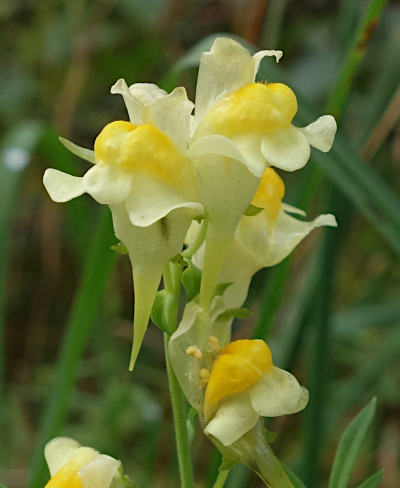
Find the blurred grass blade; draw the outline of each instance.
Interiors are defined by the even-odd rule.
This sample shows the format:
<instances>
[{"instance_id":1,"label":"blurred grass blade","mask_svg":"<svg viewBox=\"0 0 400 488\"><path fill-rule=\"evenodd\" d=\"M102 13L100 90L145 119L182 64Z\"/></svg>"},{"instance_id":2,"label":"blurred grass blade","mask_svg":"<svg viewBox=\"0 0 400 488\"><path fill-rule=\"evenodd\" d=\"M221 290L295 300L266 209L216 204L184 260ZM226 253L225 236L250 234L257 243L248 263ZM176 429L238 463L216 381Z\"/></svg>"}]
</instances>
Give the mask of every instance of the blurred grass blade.
<instances>
[{"instance_id":1,"label":"blurred grass blade","mask_svg":"<svg viewBox=\"0 0 400 488\"><path fill-rule=\"evenodd\" d=\"M337 19L336 34L337 32L338 41L340 45L340 55L343 56L348 48L353 37L353 34L357 24L358 11L360 2L357 0L341 0L340 3Z\"/></svg>"},{"instance_id":2,"label":"blurred grass blade","mask_svg":"<svg viewBox=\"0 0 400 488\"><path fill-rule=\"evenodd\" d=\"M356 488L378 488L378 487L383 476L383 470L379 470L379 471L368 478L362 483Z\"/></svg>"},{"instance_id":3,"label":"blurred grass blade","mask_svg":"<svg viewBox=\"0 0 400 488\"><path fill-rule=\"evenodd\" d=\"M116 254L109 249L111 245L115 240L110 215L108 209L102 209L92 241L87 248L85 262L80 282L66 327L65 333L56 367L54 379L54 385L51 390L47 406L41 421L41 429L31 463L31 473L30 488L40 488L45 485L46 471L43 453L44 445L53 437L59 434L63 426L74 387L74 383L82 356L91 330L95 324L96 316L99 310L99 304L102 297L115 260Z\"/></svg>"},{"instance_id":4,"label":"blurred grass blade","mask_svg":"<svg viewBox=\"0 0 400 488\"><path fill-rule=\"evenodd\" d=\"M38 121L28 121L14 127L5 134L0 143L0 400L0 427L3 432L5 396L4 374L5 348L4 340L5 316L6 268L8 260L10 237L14 212L18 202L20 182L25 169L30 162L32 153L35 149L43 133L43 124ZM0 441L0 452L4 452L1 445L4 437Z\"/></svg>"},{"instance_id":5,"label":"blurred grass blade","mask_svg":"<svg viewBox=\"0 0 400 488\"><path fill-rule=\"evenodd\" d=\"M334 316L334 322L333 326L335 334L347 335L351 335L369 326L382 325L388 324L396 322L400 322L400 304L398 299L380 303L368 303L356 306L339 313Z\"/></svg>"},{"instance_id":6,"label":"blurred grass blade","mask_svg":"<svg viewBox=\"0 0 400 488\"><path fill-rule=\"evenodd\" d=\"M345 384L336 388L335 405L329 408L327 414L328 424L334 426L338 418L356 403L371 384L375 381L379 379L386 369L389 363L398 358L400 350L400 328L396 322L395 329L386 335L386 336L375 349L373 355L368 362L364 363L362 368L358 368Z\"/></svg>"},{"instance_id":7,"label":"blurred grass blade","mask_svg":"<svg viewBox=\"0 0 400 488\"><path fill-rule=\"evenodd\" d=\"M371 0L361 21L355 34L348 53L345 58L345 62L341 66L340 71L336 85L328 104L329 112L338 117L342 115L344 105L351 88L353 79L365 54L369 41L376 27L380 17L388 0Z\"/></svg>"},{"instance_id":8,"label":"blurred grass blade","mask_svg":"<svg viewBox=\"0 0 400 488\"><path fill-rule=\"evenodd\" d=\"M369 403L353 420L349 425L342 436L337 449L332 469L328 488L346 488L348 484L368 429L374 417L376 408L376 400L374 397Z\"/></svg>"},{"instance_id":9,"label":"blurred grass blade","mask_svg":"<svg viewBox=\"0 0 400 488\"><path fill-rule=\"evenodd\" d=\"M290 274L291 266L290 258L288 257L283 262L269 270L268 276L261 295L260 302L261 307L257 324L252 334L253 338L257 338L266 340L271 329L274 317L280 305L286 283Z\"/></svg>"},{"instance_id":10,"label":"blurred grass blade","mask_svg":"<svg viewBox=\"0 0 400 488\"><path fill-rule=\"evenodd\" d=\"M282 463L282 465L285 471L293 485L294 488L306 488L306 487L302 481L298 477L291 468Z\"/></svg>"}]
</instances>

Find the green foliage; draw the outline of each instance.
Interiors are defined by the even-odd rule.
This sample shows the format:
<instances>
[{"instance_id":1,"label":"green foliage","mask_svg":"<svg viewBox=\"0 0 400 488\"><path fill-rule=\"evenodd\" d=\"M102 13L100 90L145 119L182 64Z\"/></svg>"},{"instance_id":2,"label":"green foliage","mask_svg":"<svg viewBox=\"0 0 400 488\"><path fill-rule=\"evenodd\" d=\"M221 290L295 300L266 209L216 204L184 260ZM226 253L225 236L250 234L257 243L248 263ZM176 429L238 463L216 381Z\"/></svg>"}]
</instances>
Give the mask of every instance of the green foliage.
<instances>
[{"instance_id":1,"label":"green foliage","mask_svg":"<svg viewBox=\"0 0 400 488\"><path fill-rule=\"evenodd\" d=\"M363 482L356 488L376 488L378 487L383 476L383 470L379 470L378 472L372 475Z\"/></svg>"},{"instance_id":2,"label":"green foliage","mask_svg":"<svg viewBox=\"0 0 400 488\"><path fill-rule=\"evenodd\" d=\"M370 402L354 419L349 425L340 440L335 457L329 481L329 488L347 488L351 475L359 454L368 429L374 417L376 408L376 400L374 397Z\"/></svg>"},{"instance_id":3,"label":"green foliage","mask_svg":"<svg viewBox=\"0 0 400 488\"><path fill-rule=\"evenodd\" d=\"M181 277L183 286L187 297L187 301L192 301L199 293L200 289L201 275L201 270L198 268L189 260L188 265L184 270Z\"/></svg>"}]
</instances>

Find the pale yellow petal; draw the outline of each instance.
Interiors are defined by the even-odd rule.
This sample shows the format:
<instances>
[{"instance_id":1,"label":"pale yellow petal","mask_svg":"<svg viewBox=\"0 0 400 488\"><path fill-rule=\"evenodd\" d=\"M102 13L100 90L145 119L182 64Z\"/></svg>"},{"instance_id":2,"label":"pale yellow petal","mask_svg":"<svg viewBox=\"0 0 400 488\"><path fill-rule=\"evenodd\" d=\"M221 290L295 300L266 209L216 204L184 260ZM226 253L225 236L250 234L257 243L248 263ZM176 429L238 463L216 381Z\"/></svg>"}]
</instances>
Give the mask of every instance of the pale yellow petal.
<instances>
[{"instance_id":1,"label":"pale yellow petal","mask_svg":"<svg viewBox=\"0 0 400 488\"><path fill-rule=\"evenodd\" d=\"M57 437L48 442L45 447L44 453L45 457L51 476L52 476L63 466L68 463L73 453L80 447L81 447L79 443L73 439L66 437Z\"/></svg>"},{"instance_id":2,"label":"pale yellow petal","mask_svg":"<svg viewBox=\"0 0 400 488\"><path fill-rule=\"evenodd\" d=\"M167 95L167 92L159 87L155 84L151 83L136 83L129 86L129 91L136 101L137 100L141 105L145 106L150 105Z\"/></svg>"},{"instance_id":3,"label":"pale yellow petal","mask_svg":"<svg viewBox=\"0 0 400 488\"><path fill-rule=\"evenodd\" d=\"M88 193L98 202L102 204L115 204L124 200L129 194L131 190L132 180L132 175L127 171L118 167L110 165L104 165L96 164L87 172L83 178L83 182L85 190Z\"/></svg>"},{"instance_id":4,"label":"pale yellow petal","mask_svg":"<svg viewBox=\"0 0 400 488\"><path fill-rule=\"evenodd\" d=\"M233 239L236 228L241 218L251 201L256 191L258 184L258 179L241 163L235 160L221 156L203 156L193 159L198 177L200 191L208 220L207 234L205 240L205 252L200 297L202 306L208 307L217 279L218 275L228 249Z\"/></svg>"},{"instance_id":5,"label":"pale yellow petal","mask_svg":"<svg viewBox=\"0 0 400 488\"><path fill-rule=\"evenodd\" d=\"M164 267L167 262L181 251L186 233L192 218L192 214L188 209L182 208L174 210L162 219L147 227L134 226L129 219L124 203L110 206L112 212L115 234L127 247L132 265L135 296L134 323L134 335L130 367L132 371L138 355L148 323L155 297Z\"/></svg>"},{"instance_id":6,"label":"pale yellow petal","mask_svg":"<svg viewBox=\"0 0 400 488\"><path fill-rule=\"evenodd\" d=\"M248 392L253 409L260 415L266 417L273 417L295 413L304 409L308 402L308 392L306 388L302 387L294 376L290 373L275 366L269 369L255 385L250 387Z\"/></svg>"},{"instance_id":7,"label":"pale yellow petal","mask_svg":"<svg viewBox=\"0 0 400 488\"><path fill-rule=\"evenodd\" d=\"M151 104L145 107L143 113L144 123L149 123L154 125L170 138L183 154L187 150L190 133L190 118L194 105L187 97L186 90L182 87L178 87L169 94L158 98Z\"/></svg>"},{"instance_id":8,"label":"pale yellow petal","mask_svg":"<svg viewBox=\"0 0 400 488\"><path fill-rule=\"evenodd\" d=\"M207 425L204 430L206 434L211 435L224 445L227 446L235 442L247 432L252 429L257 422L259 416L252 407L250 402L248 393L247 392L229 396L224 399L221 403L213 419Z\"/></svg>"},{"instance_id":9,"label":"pale yellow petal","mask_svg":"<svg viewBox=\"0 0 400 488\"><path fill-rule=\"evenodd\" d=\"M143 173L138 173L132 179L132 190L126 201L126 206L130 220L135 226L145 227L150 225L163 218L172 211L179 208L186 208L191 210L194 217L205 212L203 206L200 202L187 200L186 196L178 192L172 187L155 178Z\"/></svg>"},{"instance_id":10,"label":"pale yellow petal","mask_svg":"<svg viewBox=\"0 0 400 488\"><path fill-rule=\"evenodd\" d=\"M106 455L99 455L96 459L81 468L78 473L82 483L82 488L108 488L110 487L114 477L121 464L118 460Z\"/></svg>"},{"instance_id":11,"label":"pale yellow petal","mask_svg":"<svg viewBox=\"0 0 400 488\"><path fill-rule=\"evenodd\" d=\"M133 96L128 87L124 79L119 79L111 88L111 94L118 94L122 95L127 109L130 121L135 124L142 124L142 104Z\"/></svg>"},{"instance_id":12,"label":"pale yellow petal","mask_svg":"<svg viewBox=\"0 0 400 488\"><path fill-rule=\"evenodd\" d=\"M250 55L248 51L237 42L228 38L217 38L214 43L209 52L203 53L201 57L196 91L195 112L195 121L196 126L206 113L217 100L222 97L241 87L254 81L255 68L257 61Z\"/></svg>"},{"instance_id":13,"label":"pale yellow petal","mask_svg":"<svg viewBox=\"0 0 400 488\"><path fill-rule=\"evenodd\" d=\"M333 116L329 115L325 115L320 117L315 121L307 126L302 128L301 129L310 144L311 145L316 148L323 152L328 152L332 146L337 129L337 125L335 120Z\"/></svg>"},{"instance_id":14,"label":"pale yellow petal","mask_svg":"<svg viewBox=\"0 0 400 488\"><path fill-rule=\"evenodd\" d=\"M301 130L293 126L269 132L264 135L261 148L263 154L268 164L287 171L293 171L302 168L308 162L310 155L310 145L307 139Z\"/></svg>"},{"instance_id":15,"label":"pale yellow petal","mask_svg":"<svg viewBox=\"0 0 400 488\"><path fill-rule=\"evenodd\" d=\"M82 177L76 177L52 168L45 170L43 178L43 183L52 200L61 203L66 202L83 194L85 190Z\"/></svg>"}]
</instances>

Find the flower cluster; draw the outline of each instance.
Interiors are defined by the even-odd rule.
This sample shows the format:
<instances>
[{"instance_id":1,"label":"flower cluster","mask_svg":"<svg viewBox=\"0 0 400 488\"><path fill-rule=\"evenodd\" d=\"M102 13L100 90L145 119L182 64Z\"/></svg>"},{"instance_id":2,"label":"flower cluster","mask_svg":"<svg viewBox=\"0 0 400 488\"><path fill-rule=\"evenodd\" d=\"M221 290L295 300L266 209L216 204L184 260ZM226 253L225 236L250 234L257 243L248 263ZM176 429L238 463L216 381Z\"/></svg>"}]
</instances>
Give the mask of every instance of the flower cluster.
<instances>
[{"instance_id":1,"label":"flower cluster","mask_svg":"<svg viewBox=\"0 0 400 488\"><path fill-rule=\"evenodd\" d=\"M224 446L234 445L256 425L260 416L276 416L296 412L304 408L308 400L308 393L291 374L274 366L269 348L265 342L257 340L230 341L232 317L244 302L252 276L261 268L278 264L313 229L319 226L336 226L333 215L321 215L311 222L296 219L293 214L305 215L302 211L283 202L285 187L282 179L272 167L292 172L303 167L310 158L311 145L324 153L330 149L337 128L333 116L325 115L305 127L295 127L292 122L297 110L296 96L289 87L281 83L258 83L255 79L262 57L273 56L279 62L281 51L262 51L253 55L231 38L219 38L201 58L194 106L188 99L184 87L177 88L169 94L155 85L138 83L129 86L121 78L110 91L122 95L129 115L129 121L114 121L105 126L96 139L93 151L79 147L68 141L62 141L73 152L94 165L83 177L75 177L50 168L44 174L44 185L55 202L65 202L86 192L98 202L110 206L116 236L127 248L132 265L135 292L134 335L130 369L134 366L146 329L162 275L168 263L178 255L201 274L198 291L186 306L182 319L170 338L168 350L175 373L188 400L197 411L206 434Z\"/></svg>"}]
</instances>

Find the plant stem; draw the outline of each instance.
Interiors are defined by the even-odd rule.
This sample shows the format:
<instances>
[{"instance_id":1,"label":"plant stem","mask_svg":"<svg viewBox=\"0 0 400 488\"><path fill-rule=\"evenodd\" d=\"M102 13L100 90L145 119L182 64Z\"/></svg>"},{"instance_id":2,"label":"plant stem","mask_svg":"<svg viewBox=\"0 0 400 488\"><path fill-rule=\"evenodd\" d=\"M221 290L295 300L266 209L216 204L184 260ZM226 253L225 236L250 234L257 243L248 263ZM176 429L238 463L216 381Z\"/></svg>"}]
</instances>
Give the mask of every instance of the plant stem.
<instances>
[{"instance_id":1,"label":"plant stem","mask_svg":"<svg viewBox=\"0 0 400 488\"><path fill-rule=\"evenodd\" d=\"M229 470L221 470L223 471L219 471L219 473L217 477L213 486L213 488L223 488L224 485L229 473Z\"/></svg>"},{"instance_id":2,"label":"plant stem","mask_svg":"<svg viewBox=\"0 0 400 488\"><path fill-rule=\"evenodd\" d=\"M186 422L187 417L186 412L185 399L173 370L169 357L168 346L169 339L167 334L164 334L165 354L167 371L173 416L178 460L181 483L181 488L193 488L194 484L193 479L193 473L190 455L190 452Z\"/></svg>"}]
</instances>

